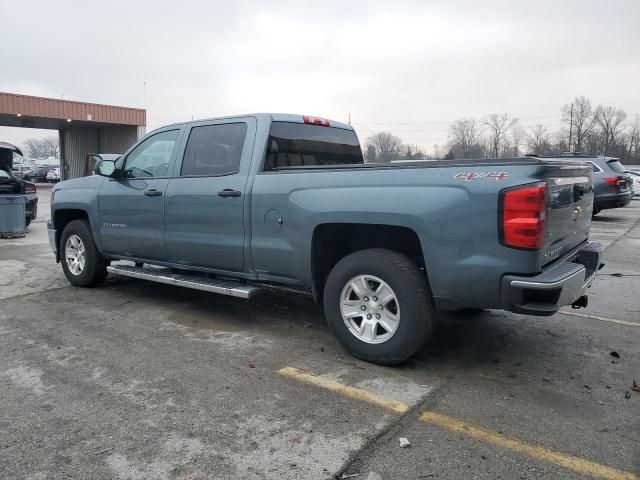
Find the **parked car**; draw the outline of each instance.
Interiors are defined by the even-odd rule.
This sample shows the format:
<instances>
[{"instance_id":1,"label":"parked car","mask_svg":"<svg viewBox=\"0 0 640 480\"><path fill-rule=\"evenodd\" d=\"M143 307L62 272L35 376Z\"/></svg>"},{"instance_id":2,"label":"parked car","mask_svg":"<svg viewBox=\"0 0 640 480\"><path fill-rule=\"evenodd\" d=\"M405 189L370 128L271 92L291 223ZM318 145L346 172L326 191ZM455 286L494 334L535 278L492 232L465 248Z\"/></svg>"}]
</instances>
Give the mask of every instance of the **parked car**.
<instances>
[{"instance_id":1,"label":"parked car","mask_svg":"<svg viewBox=\"0 0 640 480\"><path fill-rule=\"evenodd\" d=\"M55 183L59 181L60 181L61 177L60 176L60 168L51 168L47 173L46 178L47 182L51 183Z\"/></svg>"},{"instance_id":2,"label":"parked car","mask_svg":"<svg viewBox=\"0 0 640 480\"><path fill-rule=\"evenodd\" d=\"M640 196L640 173L633 171L627 171L626 173L630 175L632 181L632 185L633 195L636 196Z\"/></svg>"},{"instance_id":3,"label":"parked car","mask_svg":"<svg viewBox=\"0 0 640 480\"><path fill-rule=\"evenodd\" d=\"M56 168L55 166L40 166L24 173L23 178L28 181L37 182L43 182L47 180L47 175L49 171Z\"/></svg>"},{"instance_id":4,"label":"parked car","mask_svg":"<svg viewBox=\"0 0 640 480\"><path fill-rule=\"evenodd\" d=\"M258 114L169 125L149 133L116 161L102 160L95 175L61 182L53 187L49 241L68 280L79 287L99 284L110 273L250 299L266 285L293 288L309 293L323 306L327 322L342 345L356 357L382 364L396 364L408 358L424 345L434 327L437 309L501 309L531 315L553 315L562 305L587 306L586 292L601 264L601 245L588 241L593 195L590 167L582 163L535 158L440 161L395 165L365 163L356 134L350 125L307 116Z\"/></svg>"},{"instance_id":5,"label":"parked car","mask_svg":"<svg viewBox=\"0 0 640 480\"><path fill-rule=\"evenodd\" d=\"M26 225L28 226L37 216L37 210L38 198L36 186L32 183L24 180L16 178L8 171L6 169L0 168L0 195L12 195L21 194L26 196Z\"/></svg>"},{"instance_id":6,"label":"parked car","mask_svg":"<svg viewBox=\"0 0 640 480\"><path fill-rule=\"evenodd\" d=\"M23 178L25 172L26 172L33 169L33 167L32 166L22 165L14 165L12 168L12 174L15 178L19 178L19 179Z\"/></svg>"},{"instance_id":7,"label":"parked car","mask_svg":"<svg viewBox=\"0 0 640 480\"><path fill-rule=\"evenodd\" d=\"M626 206L630 203L633 196L633 181L631 177L617 158L600 156L586 160L591 164L593 170L594 204L593 215L595 215L604 209L609 209L622 207Z\"/></svg>"},{"instance_id":8,"label":"parked car","mask_svg":"<svg viewBox=\"0 0 640 480\"><path fill-rule=\"evenodd\" d=\"M593 185L594 195L592 215L594 216L604 209L610 209L623 207L628 205L633 197L632 180L625 168L620 162L618 158L601 156L593 156L573 154L564 154L557 157L538 157L541 158L555 158L559 159L584 162L591 166L593 173Z\"/></svg>"}]
</instances>

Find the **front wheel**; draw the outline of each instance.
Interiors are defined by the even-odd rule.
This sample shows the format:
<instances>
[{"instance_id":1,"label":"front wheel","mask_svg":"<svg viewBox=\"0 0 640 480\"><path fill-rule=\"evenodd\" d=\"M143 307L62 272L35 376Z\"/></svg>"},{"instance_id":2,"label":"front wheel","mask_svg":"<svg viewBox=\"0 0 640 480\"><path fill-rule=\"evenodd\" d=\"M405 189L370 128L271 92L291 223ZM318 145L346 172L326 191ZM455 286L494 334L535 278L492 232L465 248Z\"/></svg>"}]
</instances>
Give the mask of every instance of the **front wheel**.
<instances>
[{"instance_id":1,"label":"front wheel","mask_svg":"<svg viewBox=\"0 0 640 480\"><path fill-rule=\"evenodd\" d=\"M378 364L393 365L405 361L420 349L427 341L435 323L435 310L431 293L426 277L408 257L397 252L384 249L367 249L348 255L337 263L330 273L325 286L324 301L325 316L330 327L343 347L355 357Z\"/></svg>"},{"instance_id":2,"label":"front wheel","mask_svg":"<svg viewBox=\"0 0 640 480\"><path fill-rule=\"evenodd\" d=\"M86 220L75 220L68 223L63 231L60 241L61 264L66 277L75 286L87 287L96 285L104 281L107 275L106 262L101 256L94 242L89 224Z\"/></svg>"}]
</instances>

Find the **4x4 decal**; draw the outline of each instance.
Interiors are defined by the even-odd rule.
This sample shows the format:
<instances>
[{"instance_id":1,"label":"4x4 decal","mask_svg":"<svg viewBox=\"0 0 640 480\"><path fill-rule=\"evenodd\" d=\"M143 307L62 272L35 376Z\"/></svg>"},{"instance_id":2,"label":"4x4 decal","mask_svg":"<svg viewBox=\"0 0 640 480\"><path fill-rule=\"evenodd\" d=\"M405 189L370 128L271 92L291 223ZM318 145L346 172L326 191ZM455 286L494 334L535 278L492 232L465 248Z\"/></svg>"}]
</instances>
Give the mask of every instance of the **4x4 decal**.
<instances>
[{"instance_id":1,"label":"4x4 decal","mask_svg":"<svg viewBox=\"0 0 640 480\"><path fill-rule=\"evenodd\" d=\"M462 180L467 181L472 181L476 179L482 179L493 178L497 181L502 181L508 177L508 172L460 172L455 174L453 178Z\"/></svg>"}]
</instances>

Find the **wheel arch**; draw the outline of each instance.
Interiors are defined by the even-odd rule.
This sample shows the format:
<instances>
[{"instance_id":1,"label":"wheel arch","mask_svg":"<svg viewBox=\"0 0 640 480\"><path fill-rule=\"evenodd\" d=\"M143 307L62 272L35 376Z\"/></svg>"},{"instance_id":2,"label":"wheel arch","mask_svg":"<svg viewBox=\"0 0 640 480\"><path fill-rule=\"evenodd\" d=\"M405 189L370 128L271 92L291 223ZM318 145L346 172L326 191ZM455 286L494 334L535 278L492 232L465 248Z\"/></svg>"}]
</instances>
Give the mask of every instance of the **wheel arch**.
<instances>
[{"instance_id":1,"label":"wheel arch","mask_svg":"<svg viewBox=\"0 0 640 480\"><path fill-rule=\"evenodd\" d=\"M411 259L426 274L426 262L420 239L416 231L408 227L395 225L360 223L324 223L316 226L313 231L311 245L311 262L312 292L315 300L321 304L326 280L333 267L343 258L357 251L374 248L382 248L402 253Z\"/></svg>"},{"instance_id":2,"label":"wheel arch","mask_svg":"<svg viewBox=\"0 0 640 480\"><path fill-rule=\"evenodd\" d=\"M58 209L53 212L52 221L54 227L56 231L56 235L55 239L57 248L56 261L60 261L60 253L61 247L60 242L64 229L71 221L78 220L85 220L90 223L88 213L86 210L78 208L65 208L61 209Z\"/></svg>"}]
</instances>

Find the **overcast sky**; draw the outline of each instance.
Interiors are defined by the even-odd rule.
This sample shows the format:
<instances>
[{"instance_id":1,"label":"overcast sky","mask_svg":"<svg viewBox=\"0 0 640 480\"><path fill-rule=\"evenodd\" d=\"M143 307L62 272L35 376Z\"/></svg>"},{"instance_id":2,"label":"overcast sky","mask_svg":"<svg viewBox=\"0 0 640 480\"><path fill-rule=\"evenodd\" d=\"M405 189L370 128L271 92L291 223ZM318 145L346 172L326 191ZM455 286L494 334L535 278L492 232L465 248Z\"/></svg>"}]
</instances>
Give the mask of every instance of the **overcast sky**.
<instances>
[{"instance_id":1,"label":"overcast sky","mask_svg":"<svg viewBox=\"0 0 640 480\"><path fill-rule=\"evenodd\" d=\"M148 129L181 120L262 111L309 114L345 121L350 115L362 141L373 131L387 130L430 151L446 142L448 124L457 118L506 111L521 119L522 126L544 123L553 128L560 126L560 107L577 95L589 96L595 103L612 104L625 109L630 116L640 113L640 0L419 1L217 1L61 1L0 0L0 17L4 20L0 38L1 73L0 91L148 108ZM18 143L40 131L0 128L0 139Z\"/></svg>"}]
</instances>

